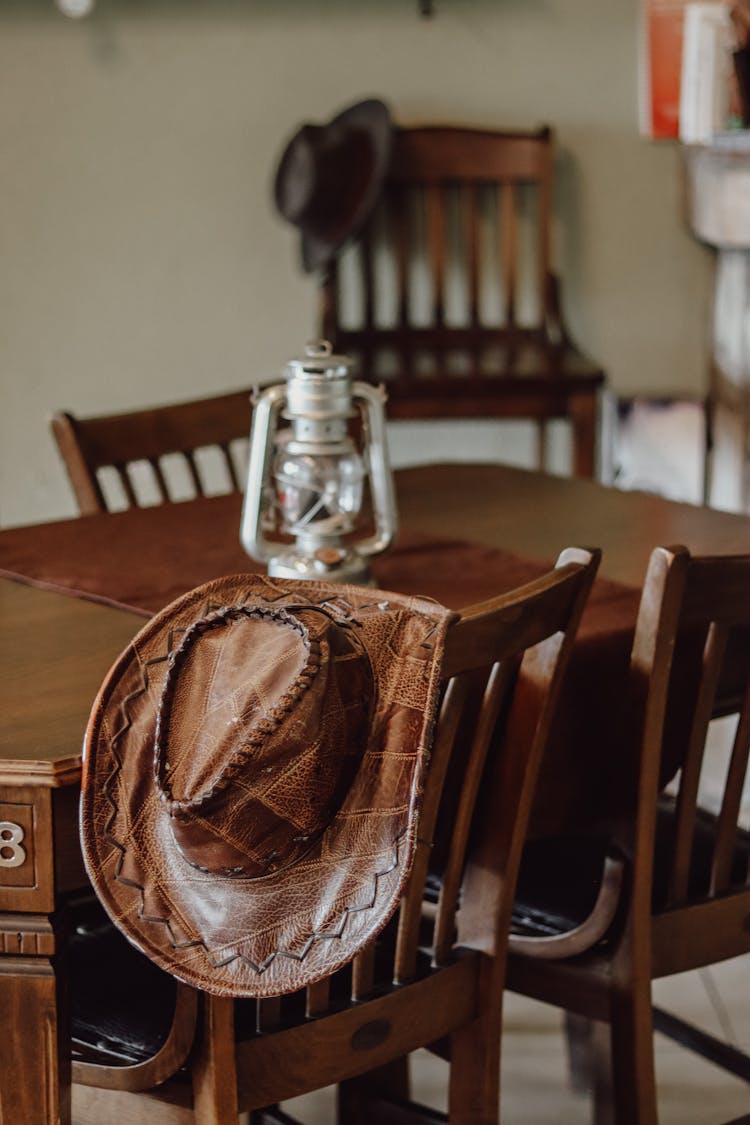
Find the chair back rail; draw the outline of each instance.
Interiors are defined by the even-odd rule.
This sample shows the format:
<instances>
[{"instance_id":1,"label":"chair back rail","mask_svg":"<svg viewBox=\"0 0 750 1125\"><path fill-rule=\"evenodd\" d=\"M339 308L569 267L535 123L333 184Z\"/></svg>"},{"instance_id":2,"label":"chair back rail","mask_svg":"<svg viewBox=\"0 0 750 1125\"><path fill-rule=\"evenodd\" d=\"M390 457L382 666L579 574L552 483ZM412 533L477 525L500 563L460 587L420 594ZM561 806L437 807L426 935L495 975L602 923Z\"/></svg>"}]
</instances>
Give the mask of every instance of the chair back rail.
<instances>
[{"instance_id":1,"label":"chair back rail","mask_svg":"<svg viewBox=\"0 0 750 1125\"><path fill-rule=\"evenodd\" d=\"M750 660L735 659L750 630L750 558L691 558L685 547L654 551L647 575L631 665L634 695L644 689L640 795L636 864L646 869L649 841L656 833L658 792L670 767L662 761L662 747L673 745L669 725L677 720L685 732L683 752L673 786L676 790L673 831L669 843L665 909L672 910L686 905L693 899L721 896L748 879L747 862L737 858L741 832L738 822L750 748ZM702 805L700 784L706 762L709 725L714 717L731 711L739 716L717 807L708 812ZM733 670L731 682L726 677L730 657ZM658 615L652 610L657 597L661 600ZM702 877L696 863L705 865L707 872ZM666 860L660 848L660 864Z\"/></svg>"},{"instance_id":2,"label":"chair back rail","mask_svg":"<svg viewBox=\"0 0 750 1125\"><path fill-rule=\"evenodd\" d=\"M210 447L217 450L229 491L239 491L242 486L231 444L248 437L251 417L250 391L237 391L215 397L107 416L79 418L69 413L56 413L51 420L51 428L82 515L109 510L109 505L99 470L109 470L115 474L127 506L142 506L134 478L133 465L149 466L150 484L160 503L172 502L176 498L175 487L167 467L168 459L179 459L182 463L181 484L187 481L194 496L205 495L208 487L206 472L195 452Z\"/></svg>"},{"instance_id":3,"label":"chair back rail","mask_svg":"<svg viewBox=\"0 0 750 1125\"><path fill-rule=\"evenodd\" d=\"M736 661L744 631L744 648L750 627L750 558L690 558L685 551L676 551L672 565L676 573L673 583L680 593L676 631L675 651L678 655L696 637L700 645L697 689L682 704L691 708L689 737L679 780L676 821L667 905L673 907L690 900L698 834L705 828L707 819L699 801L699 785L706 757L708 726L713 716L731 711L738 715L718 809L712 811L710 851L710 882L704 893L717 897L736 887L740 876L747 885L748 871L740 872L737 865L737 850L740 839L739 817L750 749L750 660ZM727 699L727 666L730 661L735 668Z\"/></svg>"},{"instance_id":4,"label":"chair back rail","mask_svg":"<svg viewBox=\"0 0 750 1125\"><path fill-rule=\"evenodd\" d=\"M550 288L550 225L553 137L548 127L532 133L497 133L441 127L397 130L394 151L379 213L366 229L360 243L357 263L363 299L356 322L345 321L334 271L328 284L328 330L349 346L372 346L374 330L388 328L379 314L376 287L376 259L390 260L395 284L396 325L403 331L394 338L407 346L406 331L421 326L412 309L412 271L421 255L422 276L429 279L432 309L422 332L422 343L438 345L446 325L447 289L452 275L459 270L466 290L466 311L461 325L452 318L449 335L456 328L469 328L476 346L501 326L503 331L517 327L518 286L520 273L521 227L528 226L532 209L536 215L529 257L534 279L525 278L534 294L538 330L544 329ZM503 292L504 321L483 324L482 299L489 283Z\"/></svg>"},{"instance_id":5,"label":"chair back rail","mask_svg":"<svg viewBox=\"0 0 750 1125\"><path fill-rule=\"evenodd\" d=\"M459 934L467 953L482 951L503 961L512 902L502 909L498 899L511 896L532 799L537 769L549 733L569 651L598 563L598 552L570 549L562 554L554 571L508 594L466 609L448 631L443 660L443 691L422 802L414 863L397 915L381 936L365 946L349 967L306 988L304 998L285 997L268 1017L269 1000L257 1001L255 1029L276 1039L276 1046L251 1036L237 1043L241 1109L260 1104L255 1098L280 1098L291 1081L295 1094L314 1086L295 1010L328 1028L329 1049L336 1061L326 1064L326 1077L357 1075L367 1063L355 1050L343 1059L355 1022L395 1028L399 1013L410 1009L410 1027L400 1037L384 1036L382 1047L370 1047L367 1065L379 1064L420 1042L425 1033L422 1019L409 1006L420 1006L419 989L426 994L442 972L448 973L439 993L442 1015L428 1017L435 1035L444 1035L466 1017L467 995L478 983L458 944ZM444 856L437 910L425 915L425 890L433 854ZM286 1076L269 1077L269 1060L285 1058ZM489 865L489 879L470 874L472 866ZM525 669L532 683L519 690L519 674ZM480 794L483 798L481 818L474 818ZM262 1096L257 1087L259 1069L264 1072Z\"/></svg>"}]
</instances>

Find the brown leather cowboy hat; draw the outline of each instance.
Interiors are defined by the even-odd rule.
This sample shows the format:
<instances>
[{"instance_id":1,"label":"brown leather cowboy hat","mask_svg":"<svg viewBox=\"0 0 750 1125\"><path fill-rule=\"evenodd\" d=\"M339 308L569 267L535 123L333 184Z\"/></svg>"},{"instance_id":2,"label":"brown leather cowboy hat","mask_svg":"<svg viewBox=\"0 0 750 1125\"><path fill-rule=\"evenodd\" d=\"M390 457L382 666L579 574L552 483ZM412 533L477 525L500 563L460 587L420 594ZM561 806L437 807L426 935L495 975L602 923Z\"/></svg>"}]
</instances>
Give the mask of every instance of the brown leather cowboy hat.
<instances>
[{"instance_id":1,"label":"brown leather cowboy hat","mask_svg":"<svg viewBox=\"0 0 750 1125\"><path fill-rule=\"evenodd\" d=\"M274 190L275 203L280 214L300 229L303 267L310 273L330 262L347 240L357 234L374 208L390 159L392 128L389 110L381 100L367 99L347 108L325 125L307 124L302 126L287 145L281 157L275 177Z\"/></svg>"},{"instance_id":2,"label":"brown leather cowboy hat","mask_svg":"<svg viewBox=\"0 0 750 1125\"><path fill-rule=\"evenodd\" d=\"M94 705L85 738L81 825L84 854L92 883L113 921L157 964L185 982L219 995L260 996L291 992L326 976L344 964L384 926L397 904L411 865L438 688L443 640L452 613L435 603L361 587L243 575L216 580L181 597L146 624L110 671Z\"/></svg>"}]
</instances>

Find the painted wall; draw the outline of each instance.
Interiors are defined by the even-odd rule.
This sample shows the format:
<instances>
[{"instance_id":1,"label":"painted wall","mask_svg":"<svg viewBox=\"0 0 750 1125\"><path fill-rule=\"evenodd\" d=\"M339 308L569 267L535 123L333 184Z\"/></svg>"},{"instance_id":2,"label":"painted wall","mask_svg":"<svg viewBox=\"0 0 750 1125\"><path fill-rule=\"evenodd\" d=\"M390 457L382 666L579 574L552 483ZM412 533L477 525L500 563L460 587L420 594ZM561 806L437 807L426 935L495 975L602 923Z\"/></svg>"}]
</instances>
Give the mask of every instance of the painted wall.
<instances>
[{"instance_id":1,"label":"painted wall","mask_svg":"<svg viewBox=\"0 0 750 1125\"><path fill-rule=\"evenodd\" d=\"M51 0L0 0L0 520L4 525L73 514L72 502L47 430L48 415L59 407L89 414L172 400L269 380L312 334L314 287L298 268L296 237L271 208L270 182L283 142L304 121L324 121L359 96L382 95L402 123L429 121L519 126L549 122L557 128L560 150L555 236L568 320L578 341L605 364L616 392L695 393L702 387L711 256L683 229L678 148L641 139L637 130L638 0L435 0L435 18L419 18L415 0L102 0L91 17L77 22L59 15Z\"/></svg>"}]
</instances>

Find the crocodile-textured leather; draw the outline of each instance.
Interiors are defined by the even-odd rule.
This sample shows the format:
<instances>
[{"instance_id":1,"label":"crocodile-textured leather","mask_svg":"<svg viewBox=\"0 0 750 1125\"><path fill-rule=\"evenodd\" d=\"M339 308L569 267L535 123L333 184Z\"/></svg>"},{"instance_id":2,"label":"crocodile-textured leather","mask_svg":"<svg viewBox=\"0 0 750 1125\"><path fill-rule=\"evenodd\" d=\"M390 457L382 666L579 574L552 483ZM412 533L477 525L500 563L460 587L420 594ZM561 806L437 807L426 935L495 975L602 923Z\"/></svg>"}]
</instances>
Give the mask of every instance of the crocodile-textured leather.
<instances>
[{"instance_id":1,"label":"crocodile-textured leather","mask_svg":"<svg viewBox=\"0 0 750 1125\"><path fill-rule=\"evenodd\" d=\"M110 672L94 705L85 740L82 815L84 853L93 885L116 925L161 967L193 985L218 994L259 997L290 992L327 975L345 963L384 926L397 904L410 868L437 698L444 635L453 614L436 603L366 588L241 575L213 581L175 601L140 632Z\"/></svg>"}]
</instances>

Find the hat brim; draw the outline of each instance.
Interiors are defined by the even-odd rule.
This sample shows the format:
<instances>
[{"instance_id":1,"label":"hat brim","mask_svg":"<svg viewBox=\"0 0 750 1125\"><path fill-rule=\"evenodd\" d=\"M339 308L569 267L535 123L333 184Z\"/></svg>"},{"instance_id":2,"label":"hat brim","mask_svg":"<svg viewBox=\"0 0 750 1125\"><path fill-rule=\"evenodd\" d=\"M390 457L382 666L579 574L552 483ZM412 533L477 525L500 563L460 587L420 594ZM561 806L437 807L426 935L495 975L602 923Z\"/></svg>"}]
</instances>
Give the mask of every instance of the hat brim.
<instances>
[{"instance_id":1,"label":"hat brim","mask_svg":"<svg viewBox=\"0 0 750 1125\"><path fill-rule=\"evenodd\" d=\"M444 634L453 614L436 603L358 587L240 575L217 580L183 596L147 623L110 671L95 702L85 737L81 811L81 835L85 861L93 886L115 924L159 966L190 985L221 995L260 997L293 991L324 977L348 962L388 921L400 897L412 862L423 780L437 699ZM315 605L348 626L355 625L373 664L377 700L368 743L353 781L335 817L310 852L291 867L254 879L215 875L190 867L177 846L167 811L156 790L153 777L153 734L159 699L170 656L189 624L224 605L251 604L276 606Z\"/></svg>"}]
</instances>

